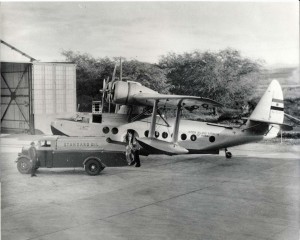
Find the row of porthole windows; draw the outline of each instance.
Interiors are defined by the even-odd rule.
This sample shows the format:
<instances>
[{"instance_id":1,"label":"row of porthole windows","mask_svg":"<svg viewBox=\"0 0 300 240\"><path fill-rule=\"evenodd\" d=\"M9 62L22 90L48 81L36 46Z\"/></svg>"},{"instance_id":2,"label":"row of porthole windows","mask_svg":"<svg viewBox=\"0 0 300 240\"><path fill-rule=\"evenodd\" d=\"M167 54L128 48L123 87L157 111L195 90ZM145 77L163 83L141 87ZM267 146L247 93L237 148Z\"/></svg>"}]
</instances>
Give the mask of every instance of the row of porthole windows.
<instances>
[{"instance_id":1,"label":"row of porthole windows","mask_svg":"<svg viewBox=\"0 0 300 240\"><path fill-rule=\"evenodd\" d=\"M108 134L110 130L109 127L104 127L102 131L104 132L102 133ZM117 130L119 129L115 127L111 129L112 134L117 134L119 130ZM196 141L197 140L197 136L193 134L193 135L190 136L190 140L192 141ZM166 139L168 137L168 133L167 132L163 132L162 134L162 138ZM181 135L181 140L183 140L183 141L187 139L187 135L184 133L182 134ZM209 139L210 142L214 142L215 141L215 137L214 136L210 136ZM157 139L160 135L161 134L157 131L155 131L155 136ZM149 130L146 130L144 134L147 138L149 134ZM171 134L171 138L172 136L174 134Z\"/></svg>"},{"instance_id":2,"label":"row of porthole windows","mask_svg":"<svg viewBox=\"0 0 300 240\"><path fill-rule=\"evenodd\" d=\"M190 136L190 140L192 141L196 141L197 140L197 136L193 134L193 135ZM181 140L183 140L183 141L187 139L187 135L184 133L182 134L181 135ZM168 133L167 132L163 132L162 134L162 138L164 138L164 139L168 137ZM215 141L215 137L214 136L210 136L209 139L210 142L214 142ZM147 129L144 134L147 138L149 136L149 132ZM155 131L155 137L158 138L160 134L158 131ZM174 134L171 134L171 138L172 136Z\"/></svg>"},{"instance_id":3,"label":"row of porthole windows","mask_svg":"<svg viewBox=\"0 0 300 240\"><path fill-rule=\"evenodd\" d=\"M108 127L103 127L102 131L104 132L102 133L108 134L110 130L110 128ZM115 127L111 129L112 134L117 134L119 132L118 128Z\"/></svg>"}]
</instances>

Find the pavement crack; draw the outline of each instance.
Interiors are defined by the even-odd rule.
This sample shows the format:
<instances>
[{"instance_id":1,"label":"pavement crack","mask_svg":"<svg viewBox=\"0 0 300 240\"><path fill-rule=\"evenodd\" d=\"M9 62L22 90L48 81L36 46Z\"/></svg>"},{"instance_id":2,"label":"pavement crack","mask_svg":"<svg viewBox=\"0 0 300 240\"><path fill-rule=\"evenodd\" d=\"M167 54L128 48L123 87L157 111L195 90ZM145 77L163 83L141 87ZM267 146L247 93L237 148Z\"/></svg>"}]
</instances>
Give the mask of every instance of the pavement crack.
<instances>
[{"instance_id":1,"label":"pavement crack","mask_svg":"<svg viewBox=\"0 0 300 240\"><path fill-rule=\"evenodd\" d=\"M129 213L139 209L153 205L155 205L162 202L170 200L190 194L206 189L216 186L217 184L215 184L213 185L212 185L198 189L181 194L161 200L150 203L145 205L128 210L120 213L109 216L104 218L98 219L99 220L103 220L117 216L127 213ZM223 182L217 183L220 184L220 183L222 184L229 181L221 181Z\"/></svg>"},{"instance_id":2,"label":"pavement crack","mask_svg":"<svg viewBox=\"0 0 300 240\"><path fill-rule=\"evenodd\" d=\"M166 201L180 197L184 196L212 187L216 186L217 184L213 184L215 185L212 185L204 187L191 191L184 193L165 199L153 202L142 206L138 207L125 211L115 214L102 218L98 219L94 219L90 221L73 226L56 231L42 235L33 237L34 238L29 238L26 240L31 240L38 239L41 237L64 231L70 229L75 228L79 226L83 226L88 224L93 223L96 221L102 221L112 223L107 219L111 218L124 214L132 212L136 210L140 209ZM218 183L218 184L222 184L229 181L222 181Z\"/></svg>"}]
</instances>

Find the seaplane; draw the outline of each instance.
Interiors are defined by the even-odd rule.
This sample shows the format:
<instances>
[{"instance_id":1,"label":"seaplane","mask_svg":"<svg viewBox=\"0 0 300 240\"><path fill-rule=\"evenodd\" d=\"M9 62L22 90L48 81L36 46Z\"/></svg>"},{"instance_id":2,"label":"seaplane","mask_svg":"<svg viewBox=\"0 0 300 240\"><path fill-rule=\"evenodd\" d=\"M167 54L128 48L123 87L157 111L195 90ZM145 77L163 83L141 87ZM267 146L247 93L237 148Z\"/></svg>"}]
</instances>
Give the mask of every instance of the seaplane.
<instances>
[{"instance_id":1,"label":"seaplane","mask_svg":"<svg viewBox=\"0 0 300 240\"><path fill-rule=\"evenodd\" d=\"M283 93L279 83L276 79L271 82L249 118L245 119L243 124L238 127L227 125L207 122L203 122L181 119L182 111L185 109L191 111L195 109L205 109L222 107L222 104L208 98L193 96L175 95L161 94L136 82L119 80L108 82L104 81L103 88L103 99L108 99L109 103L115 104L116 108L114 116L121 116L123 121L115 122L107 120L97 123L97 127L98 131L93 134L103 137L109 143L128 145L126 137L130 131L140 148L140 155L163 154L169 155L192 154L217 154L224 149L226 158L231 158L232 154L227 148L239 145L276 137L280 130L288 131L293 129L291 126L283 123L284 119L284 108ZM174 118L166 119L162 112L165 109L175 109L176 115ZM134 149L127 148L127 155L132 157ZM63 133L63 128L58 131ZM57 127L54 123L51 127Z\"/></svg>"},{"instance_id":2,"label":"seaplane","mask_svg":"<svg viewBox=\"0 0 300 240\"><path fill-rule=\"evenodd\" d=\"M274 79L267 89L250 116L241 127L235 127L227 125L204 122L199 122L188 120L181 120L181 114L183 109L192 109L218 107L223 106L219 103L207 98L193 96L171 95L160 94L152 90L145 87L125 82L118 82L114 85L113 100L116 104L122 105L141 106L152 107L152 113L151 117L119 126L115 132L109 139L115 142L124 142L124 137L129 131L134 132L134 136L143 151L147 154L165 154L169 155L188 154L219 154L219 150L225 150L225 156L230 159L232 155L227 148L239 145L259 141L265 138L269 138L276 137L280 130L291 130L292 127L283 123L284 117L284 106L282 90L278 81ZM166 120L159 112L159 108L176 108L176 118Z\"/></svg>"}]
</instances>

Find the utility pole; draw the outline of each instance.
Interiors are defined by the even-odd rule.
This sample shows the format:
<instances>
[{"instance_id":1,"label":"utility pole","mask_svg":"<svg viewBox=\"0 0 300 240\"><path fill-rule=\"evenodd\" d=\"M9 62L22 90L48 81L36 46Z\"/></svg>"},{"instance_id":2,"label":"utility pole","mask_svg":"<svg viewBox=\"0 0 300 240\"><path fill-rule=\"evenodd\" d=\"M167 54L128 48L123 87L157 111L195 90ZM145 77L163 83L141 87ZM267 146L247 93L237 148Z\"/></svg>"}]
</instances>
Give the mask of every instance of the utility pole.
<instances>
[{"instance_id":1,"label":"utility pole","mask_svg":"<svg viewBox=\"0 0 300 240\"><path fill-rule=\"evenodd\" d=\"M120 81L122 81L122 57L120 57Z\"/></svg>"}]
</instances>

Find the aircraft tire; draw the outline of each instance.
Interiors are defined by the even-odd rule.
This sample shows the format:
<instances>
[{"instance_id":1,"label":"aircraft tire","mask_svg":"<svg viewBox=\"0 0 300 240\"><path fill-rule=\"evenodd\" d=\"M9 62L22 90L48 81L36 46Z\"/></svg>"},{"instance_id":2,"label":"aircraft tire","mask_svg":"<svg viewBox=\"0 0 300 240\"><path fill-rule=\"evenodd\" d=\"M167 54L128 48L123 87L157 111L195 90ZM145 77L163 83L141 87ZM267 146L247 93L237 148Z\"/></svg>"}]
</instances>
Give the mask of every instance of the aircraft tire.
<instances>
[{"instance_id":1,"label":"aircraft tire","mask_svg":"<svg viewBox=\"0 0 300 240\"><path fill-rule=\"evenodd\" d=\"M93 159L93 158L89 160L85 163L85 170L89 175L93 176L97 175L104 169L100 162L96 159Z\"/></svg>"},{"instance_id":2,"label":"aircraft tire","mask_svg":"<svg viewBox=\"0 0 300 240\"><path fill-rule=\"evenodd\" d=\"M232 158L232 153L231 152L227 152L225 153L226 157L227 158L229 159Z\"/></svg>"},{"instance_id":3,"label":"aircraft tire","mask_svg":"<svg viewBox=\"0 0 300 240\"><path fill-rule=\"evenodd\" d=\"M17 164L17 168L19 172L23 174L27 174L31 172L32 164L29 158L24 157L20 157L18 160Z\"/></svg>"}]
</instances>

